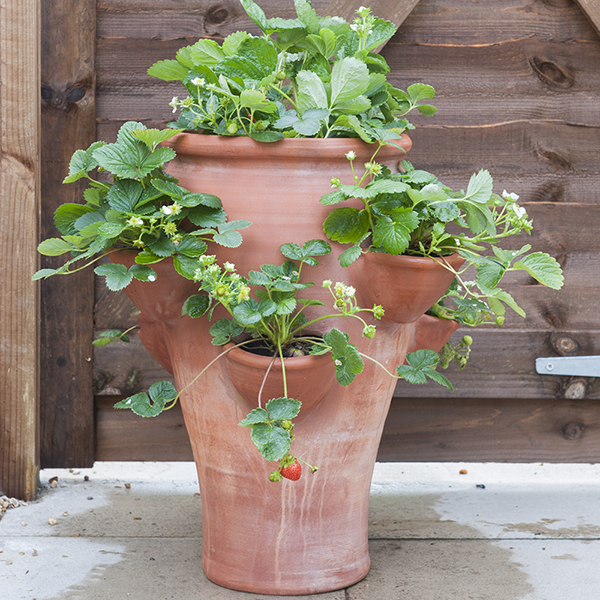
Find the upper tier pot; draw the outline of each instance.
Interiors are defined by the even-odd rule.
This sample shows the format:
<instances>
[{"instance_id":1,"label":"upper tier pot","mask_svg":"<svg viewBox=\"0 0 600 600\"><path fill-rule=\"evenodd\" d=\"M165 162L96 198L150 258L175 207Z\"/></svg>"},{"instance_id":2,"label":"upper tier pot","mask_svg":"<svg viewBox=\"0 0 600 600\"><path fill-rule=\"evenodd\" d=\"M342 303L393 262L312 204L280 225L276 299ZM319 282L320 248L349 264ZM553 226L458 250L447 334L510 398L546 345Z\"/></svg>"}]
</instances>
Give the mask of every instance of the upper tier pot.
<instances>
[{"instance_id":1,"label":"upper tier pot","mask_svg":"<svg viewBox=\"0 0 600 600\"><path fill-rule=\"evenodd\" d=\"M396 381L370 361L350 386L343 387L334 382L320 402L302 409L296 425L292 453L320 467L316 474L305 473L298 482L271 483L267 475L277 466L266 462L253 445L248 431L237 425L248 413L248 405L232 384L225 360L220 360L182 395L181 403L196 462L201 493L203 528L203 567L209 579L224 586L243 591L266 594L312 594L348 587L366 576L369 566L367 525L370 484L380 438ZM220 261L231 261L242 276L266 263L281 264L280 244L290 242L301 244L310 239L323 238L322 224L331 208L320 204L319 198L330 191L330 181L335 175L347 183L353 181L346 153L353 149L360 163L369 160L374 149L358 140L287 139L271 144L261 144L247 138L225 138L182 133L168 142L178 153L167 169L189 190L219 195L230 220L247 219L254 224L243 231L244 241L240 249L228 249L211 244L209 249ZM223 350L210 344L209 320L180 317L181 306L193 283L178 276L167 260L157 264L157 281L150 283L134 280L126 290L140 310L141 340L174 374L178 390L189 384L199 371ZM335 326L347 332L360 351L374 358L391 371L404 361L407 350L414 347L420 320L404 325L376 322L367 316L367 322L378 326L374 340L361 337L362 325L354 319L339 318L322 321L311 327L311 333L322 335ZM330 292L322 287L322 280L349 282L358 265L342 270L336 257L344 249L334 242L332 254L319 259L319 267L304 267L303 279L317 283L306 294L326 303L326 307L308 307L307 316L332 313ZM389 145L381 150L377 159L394 169L405 153ZM369 284L357 281L357 293L361 295ZM412 142L405 135L400 141L407 152ZM131 254L114 260L132 261ZM164 305L167 296L173 300L173 306Z\"/></svg>"}]
</instances>

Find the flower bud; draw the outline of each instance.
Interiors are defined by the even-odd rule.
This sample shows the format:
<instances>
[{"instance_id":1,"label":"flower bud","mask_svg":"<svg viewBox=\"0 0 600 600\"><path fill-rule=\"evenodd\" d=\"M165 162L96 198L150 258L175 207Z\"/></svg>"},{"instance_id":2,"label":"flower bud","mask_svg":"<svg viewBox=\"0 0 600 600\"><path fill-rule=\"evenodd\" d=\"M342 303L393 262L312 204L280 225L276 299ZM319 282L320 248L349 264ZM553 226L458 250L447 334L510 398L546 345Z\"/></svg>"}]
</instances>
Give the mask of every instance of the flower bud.
<instances>
[{"instance_id":1,"label":"flower bud","mask_svg":"<svg viewBox=\"0 0 600 600\"><path fill-rule=\"evenodd\" d=\"M374 338L376 333L376 329L375 326L371 325L366 325L363 330L362 335L370 339Z\"/></svg>"}]
</instances>

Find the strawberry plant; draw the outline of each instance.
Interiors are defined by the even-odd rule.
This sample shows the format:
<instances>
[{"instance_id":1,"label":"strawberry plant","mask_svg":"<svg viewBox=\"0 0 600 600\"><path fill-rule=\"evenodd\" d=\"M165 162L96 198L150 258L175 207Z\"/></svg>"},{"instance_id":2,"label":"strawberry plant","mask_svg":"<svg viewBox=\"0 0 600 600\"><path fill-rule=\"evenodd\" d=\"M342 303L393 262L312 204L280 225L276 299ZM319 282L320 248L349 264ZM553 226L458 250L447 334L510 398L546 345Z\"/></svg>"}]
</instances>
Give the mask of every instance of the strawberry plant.
<instances>
[{"instance_id":1,"label":"strawberry plant","mask_svg":"<svg viewBox=\"0 0 600 600\"><path fill-rule=\"evenodd\" d=\"M355 318L361 322L363 337L372 338L376 335L375 325L367 323L359 313L371 313L374 319L380 319L385 311L380 305L367 309L358 306L353 288L340 282L324 281L322 286L330 291L334 310L309 319L303 314L306 307L324 307L323 301L297 296L315 284L301 280L304 266L317 266L317 258L331 252L331 244L322 240L309 240L301 246L293 243L283 244L280 248L287 261L280 265L263 264L258 271L250 271L247 278L240 275L232 263L218 264L215 256L205 255L199 257L195 274L200 293L189 297L184 304L181 314L196 318L212 315L216 306L221 305L230 313L230 317L217 320L211 327L212 343L219 346L233 343L205 368L187 387L191 386L213 363L234 348L248 346L258 341L272 359L280 358L283 378L281 397L269 399L264 405L259 393L256 406L239 425L250 428L252 441L267 461L280 461L278 473L286 479L286 473L300 473L299 467L287 468L299 459L290 452L294 426L293 419L299 415L301 402L289 396L284 358L296 355L300 343L304 349L300 353L321 354L330 353L335 367L336 379L341 386L350 385L364 369L364 360L371 360L384 369L383 365L361 352L346 333L334 328L321 337L310 333L311 326L326 319L337 317ZM116 404L115 408L129 408L141 416L154 416L174 406L181 393L169 382L159 382L150 387L148 394L141 392ZM438 354L431 350L419 350L407 356L408 365L400 365L394 374L386 370L391 377L423 384L428 378L452 390L452 384L436 370L439 360ZM271 480L280 481L280 476L272 474Z\"/></svg>"},{"instance_id":2,"label":"strawberry plant","mask_svg":"<svg viewBox=\"0 0 600 600\"><path fill-rule=\"evenodd\" d=\"M354 165L355 155L350 151L346 156L350 162L353 180L344 184L338 176L331 180L334 190L321 198L321 203L329 206L356 199L362 203L361 208L345 206L333 209L322 225L328 239L352 246L339 255L340 264L346 268L366 252L384 252L390 254L429 257L455 273L455 281L445 295L430 311L438 317L454 319L465 325L473 326L493 322L502 325L507 306L523 317L524 312L511 295L499 287L502 278L509 271L525 271L538 282L554 289L561 289L563 282L562 270L554 258L543 252L530 252L532 246L525 244L517 251L502 249L500 244L503 239L525 232L529 234L533 226L524 207L517 204L518 196L505 191L500 195L493 193L493 179L488 171L482 169L471 177L466 190L456 193L439 181L435 175L415 168L409 161L402 161L403 170L393 175L385 165L377 163L375 159L382 142L362 172L357 172ZM461 270L455 270L442 258L456 252L466 260ZM476 269L475 281L467 281L464 274L471 265Z\"/></svg>"},{"instance_id":3,"label":"strawberry plant","mask_svg":"<svg viewBox=\"0 0 600 600\"><path fill-rule=\"evenodd\" d=\"M136 250L135 265L128 269L124 265L107 263L95 267L95 273L106 278L107 287L113 291L124 289L132 280L153 281L157 274L150 266L168 257L172 258L176 270L184 277L193 279L198 257L206 252L208 240L231 248L241 244L242 237L238 230L250 226L248 221L228 222L219 197L209 194L193 193L177 185L177 180L165 173L165 164L176 156L174 150L159 145L181 131L148 129L141 123L127 122L120 129L115 143L94 142L87 150L77 150L72 157L64 184L86 179L89 187L84 191L84 203L64 203L55 210L54 222L62 237L45 239L37 248L40 253L47 256L71 255L70 259L57 269L43 269L34 274L33 279L70 274L98 261L116 249ZM96 170L99 177L91 177Z\"/></svg>"},{"instance_id":4,"label":"strawberry plant","mask_svg":"<svg viewBox=\"0 0 600 600\"><path fill-rule=\"evenodd\" d=\"M412 127L404 117L414 108L426 115L434 114L436 109L427 102L435 96L433 87L423 84L412 84L405 92L386 82L390 69L384 58L373 51L396 33L394 24L372 15L370 9L361 6L352 24L339 17L319 17L308 0L295 0L297 19L267 18L261 8L251 0L241 0L242 7L264 34L260 37L238 31L226 37L221 45L211 39L203 39L178 51L175 59L159 61L148 70L149 74L167 81L181 81L188 94L183 100L175 96L170 104L174 112L181 111L173 127L228 136L249 136L259 141L270 142L287 137L358 137L370 143L377 139L397 138L401 132Z\"/></svg>"}]
</instances>

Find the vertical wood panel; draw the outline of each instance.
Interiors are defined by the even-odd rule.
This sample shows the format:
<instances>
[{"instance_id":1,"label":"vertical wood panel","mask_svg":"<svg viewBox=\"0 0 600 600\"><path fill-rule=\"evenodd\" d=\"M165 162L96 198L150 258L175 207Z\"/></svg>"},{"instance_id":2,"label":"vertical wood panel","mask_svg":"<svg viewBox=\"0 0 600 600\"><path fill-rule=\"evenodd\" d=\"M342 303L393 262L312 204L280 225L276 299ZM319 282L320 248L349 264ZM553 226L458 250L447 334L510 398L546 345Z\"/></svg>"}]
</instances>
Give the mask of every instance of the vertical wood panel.
<instances>
[{"instance_id":1,"label":"vertical wood panel","mask_svg":"<svg viewBox=\"0 0 600 600\"><path fill-rule=\"evenodd\" d=\"M65 202L82 202L83 184L62 185L62 181L67 174L70 157L77 148L85 148L95 140L95 60L96 0L43 0L42 10L42 238L58 235L53 223L53 214L57 206ZM75 275L53 277L41 283L41 462L43 467L83 467L92 465L94 453L94 418L92 384L91 344L93 333L93 273L88 269ZM64 262L64 257L43 258L43 267L55 268Z\"/></svg>"},{"instance_id":2,"label":"vertical wood panel","mask_svg":"<svg viewBox=\"0 0 600 600\"><path fill-rule=\"evenodd\" d=\"M37 286L30 279L37 266L37 252L39 197L39 8L38 0L1 0L0 5L0 202L3 217L0 226L0 489L7 495L28 499L34 498L39 461L38 432L38 338L39 296Z\"/></svg>"}]
</instances>

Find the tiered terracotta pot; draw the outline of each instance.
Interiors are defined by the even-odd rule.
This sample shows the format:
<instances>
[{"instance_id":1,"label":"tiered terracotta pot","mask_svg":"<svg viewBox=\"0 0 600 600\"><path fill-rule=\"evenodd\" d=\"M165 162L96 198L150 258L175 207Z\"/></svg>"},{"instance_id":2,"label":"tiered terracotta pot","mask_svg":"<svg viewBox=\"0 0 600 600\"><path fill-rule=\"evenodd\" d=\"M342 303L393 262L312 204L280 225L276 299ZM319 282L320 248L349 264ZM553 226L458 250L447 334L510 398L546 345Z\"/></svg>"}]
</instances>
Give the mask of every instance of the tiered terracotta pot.
<instances>
[{"instance_id":1,"label":"tiered terracotta pot","mask_svg":"<svg viewBox=\"0 0 600 600\"><path fill-rule=\"evenodd\" d=\"M368 360L352 385L344 387L330 381L330 369L315 392L309 390L296 426L292 452L320 469L314 475L306 471L298 482L271 483L267 477L276 465L265 462L251 441L248 430L237 426L249 410L248 391L231 382L232 363L221 359L182 396L181 403L197 466L202 502L203 536L203 567L209 579L228 588L264 594L310 594L344 588L362 579L369 570L367 523L370 483L380 438L396 381ZM168 168L186 189L219 195L230 220L247 219L254 224L243 231L244 241L240 249L208 248L221 261L233 262L242 276L266 263L283 263L279 245L324 237L321 225L331 208L317 202L330 188L330 179L336 175L349 184L352 176L345 154L354 149L358 165L370 159L373 149L358 140L287 139L273 144L259 144L250 139L180 134L170 142L178 155ZM207 320L179 316L185 298L196 291L194 284L179 277L166 260L156 266L158 278L154 283L132 282L127 291L140 311L141 340L162 365L171 369L180 390L223 349L211 345ZM361 337L362 325L353 319L332 319L319 322L311 331L322 334L335 326L349 333L353 343L391 370L403 362L407 351L415 349L421 319L413 313L406 323L392 321L376 322L378 332L373 340ZM304 267L303 278L317 284L305 294L328 303L328 307L310 307L309 314L332 313L330 292L321 286L323 279L354 283L360 298L366 298L366 289L388 284L378 266L372 267L372 281L362 281L360 261L343 270L336 259L343 248L335 244L333 254L320 258L318 267ZM390 145L378 153L378 160L392 166L405 155ZM449 285L444 280L426 304L433 304ZM442 337L448 338L454 329L444 324ZM317 367L309 372L309 380L320 378ZM407 151L412 142L404 135L401 143ZM277 386L268 393L282 396ZM286 365L290 365L300 359L286 358ZM436 347L447 340L436 339ZM433 327L428 317L426 328Z\"/></svg>"}]
</instances>

